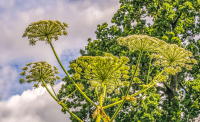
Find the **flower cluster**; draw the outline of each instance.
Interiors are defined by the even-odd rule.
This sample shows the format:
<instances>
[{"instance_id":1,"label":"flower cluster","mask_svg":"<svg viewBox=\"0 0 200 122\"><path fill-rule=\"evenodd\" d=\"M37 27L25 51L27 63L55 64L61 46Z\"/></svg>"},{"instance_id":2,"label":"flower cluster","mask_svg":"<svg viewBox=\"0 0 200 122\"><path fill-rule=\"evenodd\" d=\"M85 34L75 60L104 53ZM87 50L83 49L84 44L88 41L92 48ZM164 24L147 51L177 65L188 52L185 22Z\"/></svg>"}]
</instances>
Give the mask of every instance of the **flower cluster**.
<instances>
[{"instance_id":1,"label":"flower cluster","mask_svg":"<svg viewBox=\"0 0 200 122\"><path fill-rule=\"evenodd\" d=\"M166 68L164 68L164 69L168 76L170 74L175 75L177 73L182 71L181 67L185 67L187 70L191 70L192 69L192 65L185 64L188 63L192 63L197 64L197 61L193 58L189 58L192 57L192 52L188 51L181 47L177 47L179 46L175 44L165 44L167 45L162 45L159 50L159 53L155 54L155 53L152 54L152 58L156 58L158 60L153 64L156 65L160 65ZM165 67L168 65L169 65L169 67Z\"/></svg>"},{"instance_id":2,"label":"flower cluster","mask_svg":"<svg viewBox=\"0 0 200 122\"><path fill-rule=\"evenodd\" d=\"M77 58L79 59L75 62L77 63L72 63L69 67L75 70L75 74L72 75L72 78L76 80L79 79L80 79L80 74L84 75L85 78L90 80L87 82L91 84L90 90L97 89L97 91L100 91L100 87L103 81L105 86L106 84L106 90L109 94L113 92L115 90L118 94L119 92L118 86L122 87L130 85L129 84L129 83L126 79L130 78L129 77L127 74L129 69L129 66L124 65L128 62L129 62L129 58L122 56L119 58L112 55L106 52L104 57L98 56L92 57L94 56L82 56ZM78 64L85 68L84 73L80 72L83 70L76 64ZM125 81L123 82L119 79L123 79L121 78L125 79ZM85 62L85 60L89 62L90 63Z\"/></svg>"},{"instance_id":3,"label":"flower cluster","mask_svg":"<svg viewBox=\"0 0 200 122\"><path fill-rule=\"evenodd\" d=\"M127 46L130 50L131 51L133 52L139 50L137 51L141 51L145 52L143 51L157 52L157 51L161 45L163 45L167 44L166 42L154 37L152 37L145 35L132 35L124 37L119 37L117 40L119 44L120 45Z\"/></svg>"},{"instance_id":4,"label":"flower cluster","mask_svg":"<svg viewBox=\"0 0 200 122\"><path fill-rule=\"evenodd\" d=\"M171 74L175 75L177 72L181 72L181 67L186 67L187 70L191 70L192 69L192 65L185 64L188 63L192 63L197 64L197 62L194 58L190 59L191 56L192 58L192 52L186 50L183 48L177 46L179 45L173 44L169 44L165 42L154 37L152 37L145 35L129 35L131 36L121 37L117 39L117 40L120 45L128 46L130 50L134 52L134 51L138 50L139 51L146 51L153 52L152 57L153 58L157 59L154 64L156 67L156 65L160 65L165 67L165 69L164 69L167 74L167 75ZM162 81L167 78L165 77L167 76L162 76L163 78L160 77L160 81Z\"/></svg>"},{"instance_id":5,"label":"flower cluster","mask_svg":"<svg viewBox=\"0 0 200 122\"><path fill-rule=\"evenodd\" d=\"M34 83L34 88L38 88L39 87L39 83L43 81L40 79L42 78L46 84L50 83L53 87L55 81L58 79L60 80L60 77L59 76L55 76L54 73L57 74L59 74L57 67L53 66L54 70L52 68L51 70L51 65L47 63L44 61L39 61L41 62L29 63L25 65L27 66L21 69L24 71L19 74L22 76L26 76L27 81L25 81L25 79L24 78L20 78L20 79L19 83L21 84L26 82L28 83L35 82L39 82L37 83ZM26 72L30 73L30 75L27 75L26 74ZM31 69L28 71L27 71L30 66ZM41 86L44 87L44 84L42 83ZM31 64L35 64L32 66L31 68Z\"/></svg>"},{"instance_id":6,"label":"flower cluster","mask_svg":"<svg viewBox=\"0 0 200 122\"><path fill-rule=\"evenodd\" d=\"M30 46L31 45L35 45L36 41L34 38L38 38L38 40L42 41L46 41L48 43L52 41L52 38L56 39L55 40L55 41L58 40L58 36L56 35L60 35L61 36L62 34L66 36L67 36L67 32L66 31L65 32L66 28L64 28L69 26L65 23L63 23L63 26L59 21L55 20L57 21L47 20L39 20L41 21L31 23L28 28L26 28L25 32L22 37L24 37L28 36ZM63 30L62 32L60 31Z\"/></svg>"}]
</instances>

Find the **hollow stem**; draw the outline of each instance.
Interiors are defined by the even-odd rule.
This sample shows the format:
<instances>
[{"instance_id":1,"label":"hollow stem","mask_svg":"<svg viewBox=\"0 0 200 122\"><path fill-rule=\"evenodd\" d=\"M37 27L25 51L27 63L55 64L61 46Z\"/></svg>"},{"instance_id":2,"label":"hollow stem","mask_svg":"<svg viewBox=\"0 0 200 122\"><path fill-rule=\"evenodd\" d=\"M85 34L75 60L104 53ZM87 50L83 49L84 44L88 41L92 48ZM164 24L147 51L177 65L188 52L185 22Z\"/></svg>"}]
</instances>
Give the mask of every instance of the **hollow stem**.
<instances>
[{"instance_id":1,"label":"hollow stem","mask_svg":"<svg viewBox=\"0 0 200 122\"><path fill-rule=\"evenodd\" d=\"M76 90L77 92L77 89L73 91L73 92L64 99L60 102L62 102L66 99L69 98L70 95L72 95Z\"/></svg>"},{"instance_id":2,"label":"hollow stem","mask_svg":"<svg viewBox=\"0 0 200 122\"><path fill-rule=\"evenodd\" d=\"M103 94L104 90L103 92L104 86L104 82L102 82L101 87L100 95L99 100L99 105L101 108L103 104L103 100L102 102L103 98L102 100L103 96ZM96 122L100 122L101 118L101 114L100 113L97 117Z\"/></svg>"},{"instance_id":3,"label":"hollow stem","mask_svg":"<svg viewBox=\"0 0 200 122\"><path fill-rule=\"evenodd\" d=\"M68 108L65 107L64 103L58 101L50 91L47 87L43 79L41 78L42 81L45 87L49 93L56 101L56 103L57 101L59 105L60 105L68 112L75 118L80 122L84 122L83 121L70 111L69 112Z\"/></svg>"},{"instance_id":4,"label":"hollow stem","mask_svg":"<svg viewBox=\"0 0 200 122\"><path fill-rule=\"evenodd\" d=\"M140 51L139 58L137 62L137 64L134 72L130 83L125 95L126 98L128 94L131 86L133 82L133 80L135 76L138 66L139 68L139 63L141 59L143 51ZM112 118L111 117L111 122L112 122L119 112L124 103L125 103L126 99L125 98L117 109Z\"/></svg>"},{"instance_id":5,"label":"hollow stem","mask_svg":"<svg viewBox=\"0 0 200 122\"><path fill-rule=\"evenodd\" d=\"M63 66L58 57L55 51L53 46L50 41L48 37L48 40L55 55L57 60L59 63L61 67L70 80L75 86L82 95L92 104L97 108L98 107L91 99L90 101L90 97L89 99L86 94L83 93L83 92L77 85L74 81L69 75Z\"/></svg>"},{"instance_id":6,"label":"hollow stem","mask_svg":"<svg viewBox=\"0 0 200 122\"><path fill-rule=\"evenodd\" d=\"M75 118L80 122L84 122L83 121L70 111L69 112L68 107L67 109L64 105L64 103L59 103L63 108Z\"/></svg>"},{"instance_id":7,"label":"hollow stem","mask_svg":"<svg viewBox=\"0 0 200 122\"><path fill-rule=\"evenodd\" d=\"M51 87L53 91L55 96L56 96L57 100L58 100L58 99L55 92L51 83L49 82L50 84ZM50 80L49 79L45 74L43 74L47 77L48 81Z\"/></svg>"},{"instance_id":8,"label":"hollow stem","mask_svg":"<svg viewBox=\"0 0 200 122\"><path fill-rule=\"evenodd\" d=\"M122 100L119 101L106 106L102 107L104 109L111 107L120 103L124 101Z\"/></svg>"},{"instance_id":9,"label":"hollow stem","mask_svg":"<svg viewBox=\"0 0 200 122\"><path fill-rule=\"evenodd\" d=\"M45 87L51 96L58 102L58 100L50 91L47 87L45 82L44 81L42 77L41 79Z\"/></svg>"},{"instance_id":10,"label":"hollow stem","mask_svg":"<svg viewBox=\"0 0 200 122\"><path fill-rule=\"evenodd\" d=\"M148 82L148 79L150 70L152 57L150 56L151 57L150 60L148 73L146 84L147 86Z\"/></svg>"}]
</instances>

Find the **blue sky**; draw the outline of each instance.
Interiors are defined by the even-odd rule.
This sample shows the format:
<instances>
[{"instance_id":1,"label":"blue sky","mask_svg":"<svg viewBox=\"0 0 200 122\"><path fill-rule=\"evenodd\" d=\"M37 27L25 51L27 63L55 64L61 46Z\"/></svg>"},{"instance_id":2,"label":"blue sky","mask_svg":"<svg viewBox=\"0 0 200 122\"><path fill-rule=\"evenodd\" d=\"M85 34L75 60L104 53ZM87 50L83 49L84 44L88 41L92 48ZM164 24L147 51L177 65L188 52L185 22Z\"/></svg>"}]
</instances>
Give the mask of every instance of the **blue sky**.
<instances>
[{"instance_id":1,"label":"blue sky","mask_svg":"<svg viewBox=\"0 0 200 122\"><path fill-rule=\"evenodd\" d=\"M40 20L56 20L67 23L69 27L65 30L68 32L68 36L59 36L57 41L51 41L57 54L66 70L69 70L69 62L78 57L81 56L79 52L81 48L84 50L88 43L86 39L91 38L92 40L96 39L96 33L97 25L106 22L108 23L108 27L115 24L111 24L111 19L120 7L119 0L0 0L0 45L0 96L2 101L0 103L0 121L3 122L57 122L64 122L69 121L69 114L64 114L61 112L61 108L53 98L47 93L46 89L40 87L39 89L33 89L33 83L29 84L19 84L19 80L21 77L19 74L27 63L34 62L45 61L48 63L57 67L60 73L61 80L65 75L58 63L49 44L45 44L45 42L37 41L35 46L29 45L28 37L22 38L22 36L25 30L31 22L36 22ZM63 82L59 79L54 87L57 94L60 89ZM147 23L153 24L152 18L147 17ZM199 38L197 35L195 39Z\"/></svg>"}]
</instances>

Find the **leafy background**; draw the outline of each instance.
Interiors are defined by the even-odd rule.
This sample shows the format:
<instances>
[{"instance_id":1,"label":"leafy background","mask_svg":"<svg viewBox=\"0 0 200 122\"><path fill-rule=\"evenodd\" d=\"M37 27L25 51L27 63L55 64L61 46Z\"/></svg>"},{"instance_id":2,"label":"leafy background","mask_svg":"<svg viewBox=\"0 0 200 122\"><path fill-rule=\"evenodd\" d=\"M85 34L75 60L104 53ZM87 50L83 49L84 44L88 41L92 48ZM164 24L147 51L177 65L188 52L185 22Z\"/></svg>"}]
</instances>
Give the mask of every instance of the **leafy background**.
<instances>
[{"instance_id":1,"label":"leafy background","mask_svg":"<svg viewBox=\"0 0 200 122\"><path fill-rule=\"evenodd\" d=\"M196 40L194 39L195 35L199 35L200 31L199 19L200 13L200 1L195 1L179 0L175 1L171 0L167 1L151 0L142 0L132 1L120 0L121 5L119 9L112 19L111 22L117 25L108 27L107 22L97 26L97 31L95 31L97 39L92 41L88 38L89 45L84 49L87 50L86 55L84 50L80 50L80 53L84 56L101 56L103 51L114 54L116 56L126 56L131 59L128 65L136 65L136 60L132 59L134 58L138 59L138 52L130 52L127 47L119 45L116 40L119 37L123 37L134 34L143 34L159 38L171 44L176 44L192 52L194 57L198 63L192 66L192 70L188 70L183 66L182 71L174 75L170 75L166 82L164 83L164 87L157 86L147 91L146 98L140 96L137 101L138 104L134 107L129 103L125 103L121 111L116 118L116 122L124 122L128 121L139 122L139 121L146 122L155 122L153 121L166 122L172 121L181 122L186 122L194 120L200 114L200 104L199 106L200 98L200 75L199 64L200 66L199 57L200 39ZM77 92L69 98L73 98L73 102L66 101L68 108L72 108L83 107L75 112L82 120L93 122L96 120L90 119L95 108L91 106L89 102L82 104L79 103L85 99ZM139 77L143 81L141 85L146 83L149 59L148 53L143 55L140 68L141 69ZM68 94L75 90L73 85L70 85L69 79L65 76L66 85L63 85L59 93L58 97L63 98ZM83 80L78 80L75 82L82 82L86 87L85 93L90 96L92 100L97 102L97 100L94 96L94 91L90 92L87 88L91 87L86 82L86 81L82 76ZM107 95L112 98L108 98L103 105L107 105L119 100L123 94L117 95L113 93ZM161 71L163 67L157 66L152 66L152 71L149 78L152 78ZM146 20L142 19L145 16L152 16L155 24L146 26ZM104 111L112 117L117 106L114 106ZM135 82L132 86L133 89L132 94L137 90L143 89ZM184 78L188 76L184 73L190 73L190 75L196 79L187 81ZM167 96L166 100L162 99L163 103L160 103L160 96ZM70 69L69 74L74 73L74 70ZM73 117L70 118L73 122L77 122ZM123 30L116 26L120 26L123 25ZM185 92L186 94L185 98L181 97ZM136 21L137 25L132 25L134 21ZM187 39L190 43L186 45ZM194 22L198 19L198 23ZM69 63L72 63L76 60L74 60ZM165 93L160 93L161 90ZM145 96L145 93L141 94ZM88 114L89 118L86 118Z\"/></svg>"},{"instance_id":2,"label":"leafy background","mask_svg":"<svg viewBox=\"0 0 200 122\"><path fill-rule=\"evenodd\" d=\"M95 33L99 24L106 23L110 26L114 25L111 21L114 15L120 7L121 3L117 0L71 0L67 1L63 0L37 0L33 1L19 0L0 0L0 23L1 27L0 32L0 39L1 43L0 48L0 95L1 99L0 104L0 122L11 122L18 121L27 122L25 121L34 122L43 122L41 121L53 122L57 121L62 122L69 120L69 114L63 114L60 107L43 88L37 89L32 89L33 83L20 85L18 81L19 81L21 69L29 62L35 62L44 60L53 65L57 66L60 72L59 76L62 78L65 76L58 64L49 45L42 42L37 42L36 46L30 46L27 38L22 38L22 35L25 29L30 23L42 20L58 20L61 22L65 22L70 26L67 28L68 36L59 37L58 41L53 41L53 45L65 68L69 71L69 62L82 55L79 53L80 49L86 50L85 48L88 44L88 37L92 40L99 38ZM58 93L64 83L63 81L56 81L55 91ZM153 17L144 17L150 25L153 25ZM195 35L195 42L200 36ZM187 76L186 81L190 78ZM137 24L135 22L131 24ZM122 27L122 25L118 27Z\"/></svg>"}]
</instances>

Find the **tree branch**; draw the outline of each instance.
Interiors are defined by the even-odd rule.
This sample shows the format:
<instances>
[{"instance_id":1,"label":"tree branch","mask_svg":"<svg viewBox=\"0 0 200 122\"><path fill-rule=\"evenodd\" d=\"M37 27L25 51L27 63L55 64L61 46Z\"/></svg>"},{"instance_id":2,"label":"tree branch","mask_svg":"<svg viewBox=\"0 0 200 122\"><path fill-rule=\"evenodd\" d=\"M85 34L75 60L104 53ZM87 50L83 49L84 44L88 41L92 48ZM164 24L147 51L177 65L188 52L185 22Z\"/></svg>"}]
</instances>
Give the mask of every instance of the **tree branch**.
<instances>
[{"instance_id":1,"label":"tree branch","mask_svg":"<svg viewBox=\"0 0 200 122\"><path fill-rule=\"evenodd\" d=\"M162 82L165 86L167 89L168 90L170 90L173 94L174 96L174 93L172 89L170 87L166 82Z\"/></svg>"},{"instance_id":2,"label":"tree branch","mask_svg":"<svg viewBox=\"0 0 200 122\"><path fill-rule=\"evenodd\" d=\"M182 72L178 74L177 79L179 83L179 85L185 90L186 94L188 91L185 89L180 80L182 75L184 80L185 78L185 77L183 73Z\"/></svg>"},{"instance_id":3,"label":"tree branch","mask_svg":"<svg viewBox=\"0 0 200 122\"><path fill-rule=\"evenodd\" d=\"M165 82L161 82L165 85L166 88L171 90L172 92L172 90L169 85Z\"/></svg>"},{"instance_id":4,"label":"tree branch","mask_svg":"<svg viewBox=\"0 0 200 122\"><path fill-rule=\"evenodd\" d=\"M186 93L188 92L184 87L180 81L179 84L183 89L184 89Z\"/></svg>"},{"instance_id":5,"label":"tree branch","mask_svg":"<svg viewBox=\"0 0 200 122\"><path fill-rule=\"evenodd\" d=\"M182 75L184 80L185 77L184 74L181 72L179 72L177 77L177 81L179 81L181 77Z\"/></svg>"},{"instance_id":6,"label":"tree branch","mask_svg":"<svg viewBox=\"0 0 200 122\"><path fill-rule=\"evenodd\" d=\"M177 15L179 12L179 14L175 21L172 23L172 29L173 31L175 27L177 23L177 22L181 16L182 15L182 11L180 14L179 11L179 9L177 9Z\"/></svg>"},{"instance_id":7,"label":"tree branch","mask_svg":"<svg viewBox=\"0 0 200 122\"><path fill-rule=\"evenodd\" d=\"M165 88L164 88L160 86L155 87L160 91L161 91L165 92Z\"/></svg>"},{"instance_id":8,"label":"tree branch","mask_svg":"<svg viewBox=\"0 0 200 122\"><path fill-rule=\"evenodd\" d=\"M142 17L141 15L141 18L145 18L148 14Z\"/></svg>"},{"instance_id":9,"label":"tree branch","mask_svg":"<svg viewBox=\"0 0 200 122\"><path fill-rule=\"evenodd\" d=\"M187 24L191 24L193 23L189 23L186 19L185 17L185 21Z\"/></svg>"}]
</instances>

